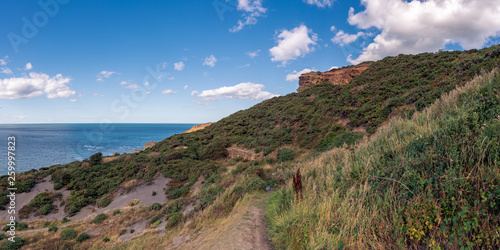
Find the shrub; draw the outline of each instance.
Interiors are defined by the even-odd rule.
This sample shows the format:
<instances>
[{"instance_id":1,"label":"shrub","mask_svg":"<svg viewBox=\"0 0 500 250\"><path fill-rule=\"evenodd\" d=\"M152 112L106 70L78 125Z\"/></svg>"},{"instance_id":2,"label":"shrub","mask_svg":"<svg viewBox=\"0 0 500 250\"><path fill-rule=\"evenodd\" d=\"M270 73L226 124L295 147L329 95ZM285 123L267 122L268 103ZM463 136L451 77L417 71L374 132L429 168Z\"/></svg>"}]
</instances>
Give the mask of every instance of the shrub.
<instances>
[{"instance_id":1,"label":"shrub","mask_svg":"<svg viewBox=\"0 0 500 250\"><path fill-rule=\"evenodd\" d=\"M8 238L6 234L4 233L0 233L0 240L2 240Z\"/></svg>"},{"instance_id":2,"label":"shrub","mask_svg":"<svg viewBox=\"0 0 500 250\"><path fill-rule=\"evenodd\" d=\"M284 162L293 160L295 158L295 154L293 150L288 148L284 148L278 152L278 161L280 162Z\"/></svg>"},{"instance_id":3,"label":"shrub","mask_svg":"<svg viewBox=\"0 0 500 250\"><path fill-rule=\"evenodd\" d=\"M107 215L102 213L100 214L99 214L94 218L93 223L98 224L102 223L106 218L107 220Z\"/></svg>"},{"instance_id":4,"label":"shrub","mask_svg":"<svg viewBox=\"0 0 500 250\"><path fill-rule=\"evenodd\" d=\"M112 214L113 214L114 216L119 214L122 212L118 209L115 209Z\"/></svg>"},{"instance_id":5,"label":"shrub","mask_svg":"<svg viewBox=\"0 0 500 250\"><path fill-rule=\"evenodd\" d=\"M152 191L152 196L156 196L157 193L154 191Z\"/></svg>"},{"instance_id":6,"label":"shrub","mask_svg":"<svg viewBox=\"0 0 500 250\"><path fill-rule=\"evenodd\" d=\"M63 184L59 183L55 183L54 185L54 189L57 190L61 189L63 186Z\"/></svg>"},{"instance_id":7,"label":"shrub","mask_svg":"<svg viewBox=\"0 0 500 250\"><path fill-rule=\"evenodd\" d=\"M98 206L102 208L107 207L112 201L112 199L108 197L104 197L100 199L99 199L97 203Z\"/></svg>"},{"instance_id":8,"label":"shrub","mask_svg":"<svg viewBox=\"0 0 500 250\"><path fill-rule=\"evenodd\" d=\"M17 230L24 230L28 229L28 224L24 222L18 222L17 226L16 227Z\"/></svg>"},{"instance_id":9,"label":"shrub","mask_svg":"<svg viewBox=\"0 0 500 250\"><path fill-rule=\"evenodd\" d=\"M150 210L161 210L162 207L161 204L157 203L155 203L150 206Z\"/></svg>"},{"instance_id":10,"label":"shrub","mask_svg":"<svg viewBox=\"0 0 500 250\"><path fill-rule=\"evenodd\" d=\"M111 240L107 237L104 237L103 240L103 242L108 242Z\"/></svg>"},{"instance_id":11,"label":"shrub","mask_svg":"<svg viewBox=\"0 0 500 250\"><path fill-rule=\"evenodd\" d=\"M57 232L58 231L58 227L56 226L51 226L50 228L49 226L48 232Z\"/></svg>"},{"instance_id":12,"label":"shrub","mask_svg":"<svg viewBox=\"0 0 500 250\"><path fill-rule=\"evenodd\" d=\"M61 222L61 223L65 223L71 221L65 217L64 216Z\"/></svg>"},{"instance_id":13,"label":"shrub","mask_svg":"<svg viewBox=\"0 0 500 250\"><path fill-rule=\"evenodd\" d=\"M157 216L154 216L150 219L149 224L152 224L160 220L159 219Z\"/></svg>"},{"instance_id":14,"label":"shrub","mask_svg":"<svg viewBox=\"0 0 500 250\"><path fill-rule=\"evenodd\" d=\"M134 206L140 203L140 200L136 199L134 199L130 201L128 205L130 206Z\"/></svg>"},{"instance_id":15,"label":"shrub","mask_svg":"<svg viewBox=\"0 0 500 250\"><path fill-rule=\"evenodd\" d=\"M52 205L50 204L46 204L44 205L39 209L38 213L42 215L46 215L50 213L53 209Z\"/></svg>"},{"instance_id":16,"label":"shrub","mask_svg":"<svg viewBox=\"0 0 500 250\"><path fill-rule=\"evenodd\" d=\"M77 235L77 231L74 229L70 228L66 228L61 230L60 235L63 240L67 240L74 239Z\"/></svg>"},{"instance_id":17,"label":"shrub","mask_svg":"<svg viewBox=\"0 0 500 250\"><path fill-rule=\"evenodd\" d=\"M253 177L247 181L245 187L244 186L244 191L248 193L255 191L261 190L265 190L266 189L266 185L265 181L258 177Z\"/></svg>"},{"instance_id":18,"label":"shrub","mask_svg":"<svg viewBox=\"0 0 500 250\"><path fill-rule=\"evenodd\" d=\"M76 238L76 242L80 243L90 238L90 236L86 233L82 233Z\"/></svg>"},{"instance_id":19,"label":"shrub","mask_svg":"<svg viewBox=\"0 0 500 250\"><path fill-rule=\"evenodd\" d=\"M167 230L177 225L181 220L182 216L182 212L177 212L168 215L168 220L165 226L165 230L166 228Z\"/></svg>"},{"instance_id":20,"label":"shrub","mask_svg":"<svg viewBox=\"0 0 500 250\"><path fill-rule=\"evenodd\" d=\"M102 158L102 154L103 153L100 152L96 153L89 157L89 163L92 165L96 165L101 163Z\"/></svg>"},{"instance_id":21,"label":"shrub","mask_svg":"<svg viewBox=\"0 0 500 250\"><path fill-rule=\"evenodd\" d=\"M20 237L15 237L13 242L9 240L4 241L0 247L0 249L5 250L16 249L20 249L24 244L25 240Z\"/></svg>"}]
</instances>

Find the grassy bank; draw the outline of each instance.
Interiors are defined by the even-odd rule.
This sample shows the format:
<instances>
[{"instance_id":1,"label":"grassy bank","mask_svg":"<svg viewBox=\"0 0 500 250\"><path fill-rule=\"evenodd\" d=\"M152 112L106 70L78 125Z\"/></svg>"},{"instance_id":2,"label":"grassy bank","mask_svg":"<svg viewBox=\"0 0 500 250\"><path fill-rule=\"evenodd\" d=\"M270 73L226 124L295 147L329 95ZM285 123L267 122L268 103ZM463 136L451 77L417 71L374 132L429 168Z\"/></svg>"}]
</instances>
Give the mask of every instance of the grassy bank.
<instances>
[{"instance_id":1,"label":"grassy bank","mask_svg":"<svg viewBox=\"0 0 500 250\"><path fill-rule=\"evenodd\" d=\"M461 248L494 248L500 246L500 222L497 215L500 211L500 169L500 77L497 72L485 75L443 96L428 108L409 119L402 117L393 120L386 126L381 127L371 139L365 138L354 152L341 148L336 148L312 159L295 164L289 170L289 176L299 167L303 173L304 201L295 200L291 183L274 195L267 209L272 241L280 248L306 249L327 248L376 248L380 249L429 247L434 249Z\"/></svg>"}]
</instances>

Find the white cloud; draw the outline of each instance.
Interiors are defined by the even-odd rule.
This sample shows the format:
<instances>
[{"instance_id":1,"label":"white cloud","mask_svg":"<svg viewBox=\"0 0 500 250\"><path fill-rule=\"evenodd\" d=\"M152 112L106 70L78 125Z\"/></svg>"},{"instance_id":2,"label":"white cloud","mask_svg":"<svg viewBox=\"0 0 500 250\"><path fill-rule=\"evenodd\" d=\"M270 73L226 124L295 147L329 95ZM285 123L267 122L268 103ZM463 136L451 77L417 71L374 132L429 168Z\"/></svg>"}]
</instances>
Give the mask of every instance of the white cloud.
<instances>
[{"instance_id":1,"label":"white cloud","mask_svg":"<svg viewBox=\"0 0 500 250\"><path fill-rule=\"evenodd\" d=\"M274 47L269 50L272 56L272 61L281 61L282 65L286 65L288 61L297 59L298 57L302 57L314 50L314 47L310 47L310 45L316 45L317 38L317 34L314 33L304 25L300 25L302 26L297 27L290 31L284 29L278 36L278 45Z\"/></svg>"},{"instance_id":2,"label":"white cloud","mask_svg":"<svg viewBox=\"0 0 500 250\"><path fill-rule=\"evenodd\" d=\"M25 70L31 70L33 67L31 63L27 63L25 67Z\"/></svg>"},{"instance_id":3,"label":"white cloud","mask_svg":"<svg viewBox=\"0 0 500 250\"><path fill-rule=\"evenodd\" d=\"M136 84L131 84L127 86L124 88L132 89L136 89L140 87Z\"/></svg>"},{"instance_id":4,"label":"white cloud","mask_svg":"<svg viewBox=\"0 0 500 250\"><path fill-rule=\"evenodd\" d=\"M46 94L48 98L63 98L71 96L75 94L75 91L71 90L68 85L72 79L68 77L63 77L60 73L53 77L51 77L42 73L30 72L29 76L25 76L17 78L10 78L0 79L0 99L18 99L35 97Z\"/></svg>"},{"instance_id":5,"label":"white cloud","mask_svg":"<svg viewBox=\"0 0 500 250\"><path fill-rule=\"evenodd\" d=\"M316 71L316 69L308 69L306 68L299 72L295 70L291 73L286 76L286 81L294 81L299 80L299 77L303 74L308 73L314 71Z\"/></svg>"},{"instance_id":6,"label":"white cloud","mask_svg":"<svg viewBox=\"0 0 500 250\"><path fill-rule=\"evenodd\" d=\"M151 92L148 91L144 94L148 95L152 93Z\"/></svg>"},{"instance_id":7,"label":"white cloud","mask_svg":"<svg viewBox=\"0 0 500 250\"><path fill-rule=\"evenodd\" d=\"M126 81L121 81L120 83L121 85L125 85L129 83Z\"/></svg>"},{"instance_id":8,"label":"white cloud","mask_svg":"<svg viewBox=\"0 0 500 250\"><path fill-rule=\"evenodd\" d=\"M370 35L363 32L359 32L356 34L350 34L346 33L342 30L339 30L335 36L331 39L332 42L341 46L344 46L352 43L362 36L368 35Z\"/></svg>"},{"instance_id":9,"label":"white cloud","mask_svg":"<svg viewBox=\"0 0 500 250\"><path fill-rule=\"evenodd\" d=\"M237 25L233 26L229 31L232 32L236 32L241 31L244 27L249 25L253 25L257 23L257 18L265 14L267 9L262 7L262 0L238 0L237 10L244 12L242 15L240 20L238 20Z\"/></svg>"},{"instance_id":10,"label":"white cloud","mask_svg":"<svg viewBox=\"0 0 500 250\"><path fill-rule=\"evenodd\" d=\"M183 70L185 66L184 62L180 61L182 62L174 63L174 66L175 70L181 71Z\"/></svg>"},{"instance_id":11,"label":"white cloud","mask_svg":"<svg viewBox=\"0 0 500 250\"><path fill-rule=\"evenodd\" d=\"M258 51L251 52L247 52L244 54L248 55L251 59L252 58L259 56L259 55L258 53L262 50L256 50Z\"/></svg>"},{"instance_id":12,"label":"white cloud","mask_svg":"<svg viewBox=\"0 0 500 250\"><path fill-rule=\"evenodd\" d=\"M339 69L339 67L337 66L333 66L328 70Z\"/></svg>"},{"instance_id":13,"label":"white cloud","mask_svg":"<svg viewBox=\"0 0 500 250\"><path fill-rule=\"evenodd\" d=\"M197 95L199 92L197 91L192 91L191 94L191 96Z\"/></svg>"},{"instance_id":14,"label":"white cloud","mask_svg":"<svg viewBox=\"0 0 500 250\"><path fill-rule=\"evenodd\" d=\"M101 71L97 76L97 81L101 82L104 81L103 78L108 78L112 76L114 74L116 74L116 72L108 71Z\"/></svg>"},{"instance_id":15,"label":"white cloud","mask_svg":"<svg viewBox=\"0 0 500 250\"><path fill-rule=\"evenodd\" d=\"M166 78L169 80L174 80L176 78L172 76L173 77Z\"/></svg>"},{"instance_id":16,"label":"white cloud","mask_svg":"<svg viewBox=\"0 0 500 250\"><path fill-rule=\"evenodd\" d=\"M149 86L150 84L147 80L144 84L145 86Z\"/></svg>"},{"instance_id":17,"label":"white cloud","mask_svg":"<svg viewBox=\"0 0 500 250\"><path fill-rule=\"evenodd\" d=\"M77 102L77 99L71 99L68 101L73 102Z\"/></svg>"},{"instance_id":18,"label":"white cloud","mask_svg":"<svg viewBox=\"0 0 500 250\"><path fill-rule=\"evenodd\" d=\"M7 65L8 61L6 60L8 60L8 56L3 57L5 58L0 58L0 65L4 66Z\"/></svg>"},{"instance_id":19,"label":"white cloud","mask_svg":"<svg viewBox=\"0 0 500 250\"><path fill-rule=\"evenodd\" d=\"M465 49L482 47L490 38L500 36L500 1L492 0L477 1L467 0L441 0L413 1L409 2L398 0L362 0L365 10L355 14L353 7L349 11L348 23L360 29L367 29L373 27L381 31L372 43L363 48L361 55L355 59L347 59L352 63L359 63L363 61L376 60L389 55L403 54L412 54L439 50L445 48L445 44L456 43Z\"/></svg>"},{"instance_id":20,"label":"white cloud","mask_svg":"<svg viewBox=\"0 0 500 250\"><path fill-rule=\"evenodd\" d=\"M97 93L93 93L93 96L99 97L103 98L104 96L104 95Z\"/></svg>"},{"instance_id":21,"label":"white cloud","mask_svg":"<svg viewBox=\"0 0 500 250\"><path fill-rule=\"evenodd\" d=\"M161 66L162 69L165 69L167 67L167 63L165 62L163 62Z\"/></svg>"},{"instance_id":22,"label":"white cloud","mask_svg":"<svg viewBox=\"0 0 500 250\"><path fill-rule=\"evenodd\" d=\"M169 94L174 94L178 92L176 91L174 91L170 89L166 89L168 90L164 90L160 93L164 95Z\"/></svg>"},{"instance_id":23,"label":"white cloud","mask_svg":"<svg viewBox=\"0 0 500 250\"><path fill-rule=\"evenodd\" d=\"M310 5L315 5L321 8L328 7L326 6L331 7L333 3L333 0L302 0L306 3Z\"/></svg>"},{"instance_id":24,"label":"white cloud","mask_svg":"<svg viewBox=\"0 0 500 250\"><path fill-rule=\"evenodd\" d=\"M216 62L217 62L217 60L214 55L210 55L210 56L205 58L203 65L210 66L210 67L214 67Z\"/></svg>"},{"instance_id":25,"label":"white cloud","mask_svg":"<svg viewBox=\"0 0 500 250\"><path fill-rule=\"evenodd\" d=\"M188 88L188 85L185 85L183 89L184 89L184 90Z\"/></svg>"},{"instance_id":26,"label":"white cloud","mask_svg":"<svg viewBox=\"0 0 500 250\"><path fill-rule=\"evenodd\" d=\"M5 74L13 74L12 70L9 68L1 68L1 69L0 73Z\"/></svg>"},{"instance_id":27,"label":"white cloud","mask_svg":"<svg viewBox=\"0 0 500 250\"><path fill-rule=\"evenodd\" d=\"M202 91L198 96L199 97L206 101L213 101L225 98L232 99L253 99L251 100L268 99L278 96L269 92L263 91L264 85L260 84L256 84L251 82L241 83L234 86L227 87L225 86L217 89L207 90Z\"/></svg>"}]
</instances>

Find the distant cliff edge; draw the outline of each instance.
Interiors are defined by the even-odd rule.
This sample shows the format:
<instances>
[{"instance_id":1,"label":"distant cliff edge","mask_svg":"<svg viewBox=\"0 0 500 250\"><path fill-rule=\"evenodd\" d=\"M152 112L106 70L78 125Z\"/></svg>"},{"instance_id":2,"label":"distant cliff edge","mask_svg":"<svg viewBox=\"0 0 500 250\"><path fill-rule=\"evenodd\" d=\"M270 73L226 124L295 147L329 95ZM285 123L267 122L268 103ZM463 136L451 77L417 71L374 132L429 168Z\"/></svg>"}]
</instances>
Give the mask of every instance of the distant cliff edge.
<instances>
[{"instance_id":1,"label":"distant cliff edge","mask_svg":"<svg viewBox=\"0 0 500 250\"><path fill-rule=\"evenodd\" d=\"M335 69L323 73L319 72L311 72L303 74L299 77L299 87L296 92L300 92L312 86L320 84L324 82L328 82L334 85L345 85L350 83L353 78L359 75L368 68L369 64L363 63L363 64Z\"/></svg>"},{"instance_id":2,"label":"distant cliff edge","mask_svg":"<svg viewBox=\"0 0 500 250\"><path fill-rule=\"evenodd\" d=\"M201 130L211 125L213 123L211 122L207 122L209 123L205 123L194 126L190 129L182 133L182 134L186 133L190 133L196 131Z\"/></svg>"}]
</instances>

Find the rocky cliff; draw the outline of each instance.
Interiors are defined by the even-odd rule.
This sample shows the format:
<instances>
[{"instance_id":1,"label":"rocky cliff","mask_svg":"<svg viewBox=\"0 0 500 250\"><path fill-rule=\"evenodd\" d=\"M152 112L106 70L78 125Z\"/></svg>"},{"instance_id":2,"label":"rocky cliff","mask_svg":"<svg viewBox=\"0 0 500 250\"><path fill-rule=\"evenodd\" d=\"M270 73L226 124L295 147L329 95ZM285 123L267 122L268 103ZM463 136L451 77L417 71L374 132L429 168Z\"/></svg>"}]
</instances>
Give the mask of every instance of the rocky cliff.
<instances>
[{"instance_id":1,"label":"rocky cliff","mask_svg":"<svg viewBox=\"0 0 500 250\"><path fill-rule=\"evenodd\" d=\"M182 133L182 134L186 133L190 133L196 131L201 130L211 125L213 123L211 122L207 122L209 123L205 123L194 126L190 129Z\"/></svg>"},{"instance_id":2,"label":"rocky cliff","mask_svg":"<svg viewBox=\"0 0 500 250\"><path fill-rule=\"evenodd\" d=\"M351 80L355 77L359 75L368 68L369 64L364 64L360 65L352 66L338 69L334 69L323 73L319 72L313 72L302 74L299 78L299 87L296 92L300 92L312 86L320 84L324 82L328 82L334 85L344 85L349 84Z\"/></svg>"}]
</instances>

